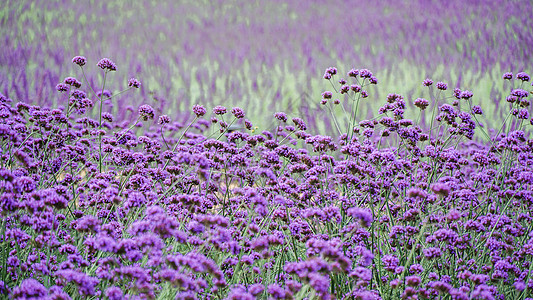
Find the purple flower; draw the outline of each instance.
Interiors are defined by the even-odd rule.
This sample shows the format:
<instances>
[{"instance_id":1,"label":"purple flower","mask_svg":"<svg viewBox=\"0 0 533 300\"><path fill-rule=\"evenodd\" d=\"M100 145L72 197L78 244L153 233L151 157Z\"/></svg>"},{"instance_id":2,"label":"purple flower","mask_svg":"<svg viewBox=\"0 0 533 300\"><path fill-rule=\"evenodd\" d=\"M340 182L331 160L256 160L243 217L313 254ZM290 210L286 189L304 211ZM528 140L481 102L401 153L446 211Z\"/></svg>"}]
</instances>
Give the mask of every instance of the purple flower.
<instances>
[{"instance_id":1,"label":"purple flower","mask_svg":"<svg viewBox=\"0 0 533 300\"><path fill-rule=\"evenodd\" d=\"M286 296L286 292L282 287L275 283L273 284L268 285L267 292L275 299L284 299Z\"/></svg>"},{"instance_id":2,"label":"purple flower","mask_svg":"<svg viewBox=\"0 0 533 300\"><path fill-rule=\"evenodd\" d=\"M447 184L443 183L435 183L431 185L431 190L436 194L445 197L447 197L450 192L450 188Z\"/></svg>"},{"instance_id":3,"label":"purple flower","mask_svg":"<svg viewBox=\"0 0 533 300\"><path fill-rule=\"evenodd\" d=\"M337 69L333 67L328 67L330 68L327 68L325 72L323 77L328 80L332 78L333 75L337 74Z\"/></svg>"},{"instance_id":4,"label":"purple flower","mask_svg":"<svg viewBox=\"0 0 533 300\"><path fill-rule=\"evenodd\" d=\"M145 121L153 119L155 117L155 113L154 109L150 106L146 104L143 105L142 105L138 108L138 112L141 118Z\"/></svg>"},{"instance_id":5,"label":"purple flower","mask_svg":"<svg viewBox=\"0 0 533 300\"><path fill-rule=\"evenodd\" d=\"M507 72L503 74L502 78L506 80L511 80L513 78L513 74L511 72Z\"/></svg>"},{"instance_id":6,"label":"purple flower","mask_svg":"<svg viewBox=\"0 0 533 300\"><path fill-rule=\"evenodd\" d=\"M167 115L161 115L158 119L158 124L162 125L170 123L170 121L171 121L169 116Z\"/></svg>"},{"instance_id":7,"label":"purple flower","mask_svg":"<svg viewBox=\"0 0 533 300\"><path fill-rule=\"evenodd\" d=\"M293 118L292 120L296 127L301 130L304 131L308 128L307 127L303 120L300 118Z\"/></svg>"},{"instance_id":8,"label":"purple flower","mask_svg":"<svg viewBox=\"0 0 533 300\"><path fill-rule=\"evenodd\" d=\"M466 100L471 98L472 96L473 98L473 92L467 90L460 92L460 96L461 98Z\"/></svg>"},{"instance_id":9,"label":"purple flower","mask_svg":"<svg viewBox=\"0 0 533 300\"><path fill-rule=\"evenodd\" d=\"M530 80L530 76L526 73L524 72L520 72L516 74L516 78L521 80L524 81L528 81Z\"/></svg>"},{"instance_id":10,"label":"purple flower","mask_svg":"<svg viewBox=\"0 0 533 300\"><path fill-rule=\"evenodd\" d=\"M353 208L348 209L347 214L355 218L360 220L361 224L365 227L370 227L373 221L373 218L372 213L370 210L357 207L353 207Z\"/></svg>"},{"instance_id":11,"label":"purple flower","mask_svg":"<svg viewBox=\"0 0 533 300\"><path fill-rule=\"evenodd\" d=\"M522 120L526 120L529 119L529 112L527 108L521 108L516 115L517 118Z\"/></svg>"},{"instance_id":12,"label":"purple flower","mask_svg":"<svg viewBox=\"0 0 533 300\"><path fill-rule=\"evenodd\" d=\"M60 83L56 85L56 90L59 92L64 92L68 91L69 87L67 84L63 83Z\"/></svg>"},{"instance_id":13,"label":"purple flower","mask_svg":"<svg viewBox=\"0 0 533 300\"><path fill-rule=\"evenodd\" d=\"M276 112L275 114L274 112L274 117L280 121L284 122L288 121L286 120L288 119L286 114L282 112Z\"/></svg>"},{"instance_id":14,"label":"purple flower","mask_svg":"<svg viewBox=\"0 0 533 300\"><path fill-rule=\"evenodd\" d=\"M330 282L329 278L325 276L318 273L312 273L308 275L309 280L309 284L318 292L318 294L323 296L327 294L329 289Z\"/></svg>"},{"instance_id":15,"label":"purple flower","mask_svg":"<svg viewBox=\"0 0 533 300\"><path fill-rule=\"evenodd\" d=\"M128 81L128 86L130 87L139 88L141 86L141 82L135 78L130 78Z\"/></svg>"},{"instance_id":16,"label":"purple flower","mask_svg":"<svg viewBox=\"0 0 533 300\"><path fill-rule=\"evenodd\" d=\"M417 98L414 102L414 105L423 110L429 106L429 101L425 99L421 98Z\"/></svg>"},{"instance_id":17,"label":"purple flower","mask_svg":"<svg viewBox=\"0 0 533 300\"><path fill-rule=\"evenodd\" d=\"M32 191L36 188L36 184L34 180L30 177L26 176L20 176L22 177L18 177L14 180L13 185L18 192L23 192L28 193Z\"/></svg>"},{"instance_id":18,"label":"purple flower","mask_svg":"<svg viewBox=\"0 0 533 300\"><path fill-rule=\"evenodd\" d=\"M424 86L431 86L433 84L433 80L432 80L428 78L424 80L423 83Z\"/></svg>"},{"instance_id":19,"label":"purple flower","mask_svg":"<svg viewBox=\"0 0 533 300\"><path fill-rule=\"evenodd\" d=\"M424 270L424 268L419 264L414 264L409 267L409 272L412 274L419 274L423 272Z\"/></svg>"},{"instance_id":20,"label":"purple flower","mask_svg":"<svg viewBox=\"0 0 533 300\"><path fill-rule=\"evenodd\" d=\"M359 70L357 69L352 69L346 74L350 77L357 77L359 74Z\"/></svg>"},{"instance_id":21,"label":"purple flower","mask_svg":"<svg viewBox=\"0 0 533 300\"><path fill-rule=\"evenodd\" d=\"M80 88L81 86L81 82L76 79L77 78L71 77L67 77L64 79L64 83L68 85L73 86L77 88Z\"/></svg>"},{"instance_id":22,"label":"purple flower","mask_svg":"<svg viewBox=\"0 0 533 300\"><path fill-rule=\"evenodd\" d=\"M525 290L527 286L526 285L523 281L517 280L513 285L517 291L521 291Z\"/></svg>"},{"instance_id":23,"label":"purple flower","mask_svg":"<svg viewBox=\"0 0 533 300\"><path fill-rule=\"evenodd\" d=\"M84 216L75 222L76 230L80 231L81 232L98 232L100 224L100 222L96 217L89 215L85 216Z\"/></svg>"},{"instance_id":24,"label":"purple flower","mask_svg":"<svg viewBox=\"0 0 533 300\"><path fill-rule=\"evenodd\" d=\"M53 286L51 286L49 290L49 296L51 300L71 300L72 298L64 291L62 287L55 285Z\"/></svg>"},{"instance_id":25,"label":"purple flower","mask_svg":"<svg viewBox=\"0 0 533 300\"><path fill-rule=\"evenodd\" d=\"M263 284L252 284L252 285L248 287L248 291L254 296L256 296L263 292L264 290L265 289Z\"/></svg>"},{"instance_id":26,"label":"purple flower","mask_svg":"<svg viewBox=\"0 0 533 300\"><path fill-rule=\"evenodd\" d=\"M370 269L363 267L357 266L350 274L351 277L355 277L361 280L369 282L371 280L372 276L372 272Z\"/></svg>"},{"instance_id":27,"label":"purple flower","mask_svg":"<svg viewBox=\"0 0 533 300\"><path fill-rule=\"evenodd\" d=\"M102 113L102 119L103 119L109 122L113 122L113 115L107 112L103 112L105 113Z\"/></svg>"},{"instance_id":28,"label":"purple flower","mask_svg":"<svg viewBox=\"0 0 533 300\"><path fill-rule=\"evenodd\" d=\"M213 109L213 113L217 115L222 115L226 114L227 110L226 107L222 106L218 105L220 106L215 106Z\"/></svg>"},{"instance_id":29,"label":"purple flower","mask_svg":"<svg viewBox=\"0 0 533 300\"><path fill-rule=\"evenodd\" d=\"M45 298L48 292L45 286L38 281L32 278L22 280L21 285L13 289L12 296L15 299L34 299Z\"/></svg>"},{"instance_id":30,"label":"purple flower","mask_svg":"<svg viewBox=\"0 0 533 300\"><path fill-rule=\"evenodd\" d=\"M119 287L113 286L110 287L106 289L105 294L109 299L110 300L119 300L123 299L123 294L122 290Z\"/></svg>"},{"instance_id":31,"label":"purple flower","mask_svg":"<svg viewBox=\"0 0 533 300\"><path fill-rule=\"evenodd\" d=\"M116 66L114 62L107 58L102 58L97 64L97 66L104 70L109 71L116 71Z\"/></svg>"},{"instance_id":32,"label":"purple flower","mask_svg":"<svg viewBox=\"0 0 533 300\"><path fill-rule=\"evenodd\" d=\"M430 282L430 286L436 290L443 293L448 293L452 287L449 283L441 281L435 281L431 283Z\"/></svg>"},{"instance_id":33,"label":"purple flower","mask_svg":"<svg viewBox=\"0 0 533 300\"><path fill-rule=\"evenodd\" d=\"M72 62L80 66L81 67L85 65L86 63L86 58L83 56L75 56L72 60Z\"/></svg>"},{"instance_id":34,"label":"purple flower","mask_svg":"<svg viewBox=\"0 0 533 300\"><path fill-rule=\"evenodd\" d=\"M333 95L332 92L328 91L326 91L322 93L322 98L325 99L331 99Z\"/></svg>"},{"instance_id":35,"label":"purple flower","mask_svg":"<svg viewBox=\"0 0 533 300\"><path fill-rule=\"evenodd\" d=\"M448 86L446 83L442 82L437 82L436 85L437 89L442 90L447 90Z\"/></svg>"},{"instance_id":36,"label":"purple flower","mask_svg":"<svg viewBox=\"0 0 533 300\"><path fill-rule=\"evenodd\" d=\"M363 78L371 78L373 75L371 71L367 69L360 69L359 72L359 76Z\"/></svg>"},{"instance_id":37,"label":"purple flower","mask_svg":"<svg viewBox=\"0 0 533 300\"><path fill-rule=\"evenodd\" d=\"M385 270L392 272L394 272L399 263L399 260L395 255L389 254L382 257L382 262Z\"/></svg>"},{"instance_id":38,"label":"purple flower","mask_svg":"<svg viewBox=\"0 0 533 300\"><path fill-rule=\"evenodd\" d=\"M483 112L480 106L476 105L472 106L472 114L481 115L483 114Z\"/></svg>"},{"instance_id":39,"label":"purple flower","mask_svg":"<svg viewBox=\"0 0 533 300\"><path fill-rule=\"evenodd\" d=\"M511 95L514 96L518 97L519 98L523 98L528 96L528 92L522 89L514 89L511 91Z\"/></svg>"},{"instance_id":40,"label":"purple flower","mask_svg":"<svg viewBox=\"0 0 533 300\"><path fill-rule=\"evenodd\" d=\"M192 109L194 114L198 117L200 117L204 116L207 112L207 110L201 105L196 105L198 104L194 105Z\"/></svg>"},{"instance_id":41,"label":"purple flower","mask_svg":"<svg viewBox=\"0 0 533 300\"><path fill-rule=\"evenodd\" d=\"M234 107L232 110L232 114L236 117L234 118L240 119L244 118L245 114L243 110L239 107Z\"/></svg>"},{"instance_id":42,"label":"purple flower","mask_svg":"<svg viewBox=\"0 0 533 300\"><path fill-rule=\"evenodd\" d=\"M424 255L427 259L431 259L439 257L442 255L440 248L435 247L431 247L429 248L423 249L423 253Z\"/></svg>"},{"instance_id":43,"label":"purple flower","mask_svg":"<svg viewBox=\"0 0 533 300\"><path fill-rule=\"evenodd\" d=\"M411 276L407 276L406 279L406 283L408 286L412 286L414 287L418 286L421 282L421 280L419 276L415 275Z\"/></svg>"}]
</instances>

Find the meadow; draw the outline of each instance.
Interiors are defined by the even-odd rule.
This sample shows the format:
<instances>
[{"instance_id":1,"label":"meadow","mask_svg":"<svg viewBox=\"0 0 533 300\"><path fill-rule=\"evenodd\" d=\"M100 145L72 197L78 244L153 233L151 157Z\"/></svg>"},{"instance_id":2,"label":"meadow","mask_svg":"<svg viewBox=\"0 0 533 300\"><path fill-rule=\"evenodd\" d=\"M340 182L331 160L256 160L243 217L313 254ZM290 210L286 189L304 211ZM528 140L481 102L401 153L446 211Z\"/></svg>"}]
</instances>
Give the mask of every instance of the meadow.
<instances>
[{"instance_id":1,"label":"meadow","mask_svg":"<svg viewBox=\"0 0 533 300\"><path fill-rule=\"evenodd\" d=\"M0 6L2 49L0 59L0 298L20 299L533 299L533 140L530 135L533 122L530 105L533 32L531 1L414 2L400 1L372 4L356 1L192 1L162 2L145 0L131 3L120 1L8 1Z\"/></svg>"}]
</instances>

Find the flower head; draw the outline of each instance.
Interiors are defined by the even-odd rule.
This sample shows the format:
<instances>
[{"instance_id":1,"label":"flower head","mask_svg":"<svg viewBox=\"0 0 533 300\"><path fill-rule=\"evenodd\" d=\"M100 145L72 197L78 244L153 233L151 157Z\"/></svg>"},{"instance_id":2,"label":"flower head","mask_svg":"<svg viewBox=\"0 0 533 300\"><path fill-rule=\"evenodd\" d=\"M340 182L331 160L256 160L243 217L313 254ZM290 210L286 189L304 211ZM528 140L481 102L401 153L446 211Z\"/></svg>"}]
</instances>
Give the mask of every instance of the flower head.
<instances>
[{"instance_id":1,"label":"flower head","mask_svg":"<svg viewBox=\"0 0 533 300\"><path fill-rule=\"evenodd\" d=\"M69 87L67 84L63 83L60 83L56 85L56 90L59 92L64 92L68 91Z\"/></svg>"},{"instance_id":2,"label":"flower head","mask_svg":"<svg viewBox=\"0 0 533 300\"><path fill-rule=\"evenodd\" d=\"M282 112L276 112L275 114L274 112L274 117L280 121L284 122L288 121L286 120L288 119L286 114Z\"/></svg>"},{"instance_id":3,"label":"flower head","mask_svg":"<svg viewBox=\"0 0 533 300\"><path fill-rule=\"evenodd\" d=\"M141 82L135 78L130 78L128 81L128 86L130 87L139 88L141 84Z\"/></svg>"},{"instance_id":4,"label":"flower head","mask_svg":"<svg viewBox=\"0 0 533 300\"><path fill-rule=\"evenodd\" d=\"M97 66L104 70L111 71L116 71L116 65L114 62L107 58L102 58L97 64Z\"/></svg>"},{"instance_id":5,"label":"flower head","mask_svg":"<svg viewBox=\"0 0 533 300\"><path fill-rule=\"evenodd\" d=\"M511 80L513 78L513 74L511 72L507 72L503 74L502 78L506 80Z\"/></svg>"},{"instance_id":6,"label":"flower head","mask_svg":"<svg viewBox=\"0 0 533 300\"><path fill-rule=\"evenodd\" d=\"M217 115L224 115L227 111L226 107L218 105L213 108L213 113Z\"/></svg>"},{"instance_id":7,"label":"flower head","mask_svg":"<svg viewBox=\"0 0 533 300\"><path fill-rule=\"evenodd\" d=\"M153 119L155 115L154 109L150 106L145 104L139 107L138 112L141 118L145 121L150 120L148 119Z\"/></svg>"},{"instance_id":8,"label":"flower head","mask_svg":"<svg viewBox=\"0 0 533 300\"><path fill-rule=\"evenodd\" d=\"M158 120L158 124L162 124L161 125L170 123L170 117L167 115L161 115Z\"/></svg>"},{"instance_id":9,"label":"flower head","mask_svg":"<svg viewBox=\"0 0 533 300\"><path fill-rule=\"evenodd\" d=\"M75 78L71 77L67 77L64 79L64 83L68 85L75 86L73 87L80 88L82 83Z\"/></svg>"},{"instance_id":10,"label":"flower head","mask_svg":"<svg viewBox=\"0 0 533 300\"><path fill-rule=\"evenodd\" d=\"M524 81L528 81L530 80L530 76L526 73L524 72L520 72L516 74L516 78L521 80Z\"/></svg>"},{"instance_id":11,"label":"flower head","mask_svg":"<svg viewBox=\"0 0 533 300\"><path fill-rule=\"evenodd\" d=\"M245 114L243 110L242 109L238 107L234 107L232 110L232 114L237 118L239 119L244 118Z\"/></svg>"},{"instance_id":12,"label":"flower head","mask_svg":"<svg viewBox=\"0 0 533 300\"><path fill-rule=\"evenodd\" d=\"M442 82L437 82L436 87L438 88L436 89L443 90L447 90L447 86L448 87L446 83Z\"/></svg>"},{"instance_id":13,"label":"flower head","mask_svg":"<svg viewBox=\"0 0 533 300\"><path fill-rule=\"evenodd\" d=\"M193 106L193 113L198 117L200 117L206 114L207 111L206 110L202 105L197 105L197 104Z\"/></svg>"},{"instance_id":14,"label":"flower head","mask_svg":"<svg viewBox=\"0 0 533 300\"><path fill-rule=\"evenodd\" d=\"M72 60L72 62L80 66L81 67L85 65L86 63L86 58L83 56L75 56Z\"/></svg>"}]
</instances>

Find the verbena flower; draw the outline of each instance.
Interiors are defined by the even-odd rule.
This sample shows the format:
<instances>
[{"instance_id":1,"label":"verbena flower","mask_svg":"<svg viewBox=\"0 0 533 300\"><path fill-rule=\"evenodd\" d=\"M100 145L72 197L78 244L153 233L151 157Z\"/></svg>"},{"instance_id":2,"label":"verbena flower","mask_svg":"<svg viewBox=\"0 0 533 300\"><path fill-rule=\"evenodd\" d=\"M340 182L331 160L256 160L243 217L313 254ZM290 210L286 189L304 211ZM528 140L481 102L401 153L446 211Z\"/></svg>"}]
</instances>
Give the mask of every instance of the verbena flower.
<instances>
[{"instance_id":1,"label":"verbena flower","mask_svg":"<svg viewBox=\"0 0 533 300\"><path fill-rule=\"evenodd\" d=\"M139 88L141 86L141 82L135 78L130 78L128 81L128 86L130 87Z\"/></svg>"},{"instance_id":2,"label":"verbena flower","mask_svg":"<svg viewBox=\"0 0 533 300\"><path fill-rule=\"evenodd\" d=\"M233 109L232 107L232 114L236 117L234 118L240 119L244 118L245 114L243 110L242 109L238 107L234 107Z\"/></svg>"},{"instance_id":3,"label":"verbena flower","mask_svg":"<svg viewBox=\"0 0 533 300\"><path fill-rule=\"evenodd\" d=\"M97 66L106 71L116 71L117 68L114 62L107 58L102 58L97 64Z\"/></svg>"},{"instance_id":4,"label":"verbena flower","mask_svg":"<svg viewBox=\"0 0 533 300\"><path fill-rule=\"evenodd\" d=\"M85 65L87 60L86 59L84 56L75 56L72 60L72 62L76 64L81 67L83 67Z\"/></svg>"},{"instance_id":5,"label":"verbena flower","mask_svg":"<svg viewBox=\"0 0 533 300\"><path fill-rule=\"evenodd\" d=\"M153 108L150 106L145 104L140 106L139 105L138 112L140 117L145 121L153 119L155 116L155 112Z\"/></svg>"},{"instance_id":6,"label":"verbena flower","mask_svg":"<svg viewBox=\"0 0 533 300\"><path fill-rule=\"evenodd\" d=\"M200 117L206 114L207 112L207 111L203 106L199 105L194 105L193 108L193 113L198 117Z\"/></svg>"}]
</instances>

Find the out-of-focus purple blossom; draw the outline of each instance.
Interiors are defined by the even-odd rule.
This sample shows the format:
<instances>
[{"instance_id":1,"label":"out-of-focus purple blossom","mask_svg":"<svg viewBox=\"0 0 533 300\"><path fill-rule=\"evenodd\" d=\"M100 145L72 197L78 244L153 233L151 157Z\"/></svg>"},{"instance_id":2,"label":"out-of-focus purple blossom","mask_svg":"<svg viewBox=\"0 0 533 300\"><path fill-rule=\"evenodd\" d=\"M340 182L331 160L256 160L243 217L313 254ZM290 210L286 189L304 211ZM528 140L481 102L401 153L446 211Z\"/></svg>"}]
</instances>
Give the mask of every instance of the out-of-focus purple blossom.
<instances>
[{"instance_id":1,"label":"out-of-focus purple blossom","mask_svg":"<svg viewBox=\"0 0 533 300\"><path fill-rule=\"evenodd\" d=\"M13 289L12 296L17 299L43 299L48 293L46 287L38 281L32 278L30 278L22 281L20 285Z\"/></svg>"},{"instance_id":2,"label":"out-of-focus purple blossom","mask_svg":"<svg viewBox=\"0 0 533 300\"><path fill-rule=\"evenodd\" d=\"M514 89L511 91L511 95L520 98L524 98L528 96L529 92L522 89Z\"/></svg>"},{"instance_id":3,"label":"out-of-focus purple blossom","mask_svg":"<svg viewBox=\"0 0 533 300\"><path fill-rule=\"evenodd\" d=\"M385 270L392 272L394 272L396 268L397 266L398 268L399 259L394 255L390 254L382 257L382 262Z\"/></svg>"},{"instance_id":4,"label":"out-of-focus purple blossom","mask_svg":"<svg viewBox=\"0 0 533 300\"><path fill-rule=\"evenodd\" d=\"M81 82L76 79L77 78L71 77L67 77L64 79L64 83L68 85L73 86L76 88L80 88L81 86Z\"/></svg>"},{"instance_id":5,"label":"out-of-focus purple blossom","mask_svg":"<svg viewBox=\"0 0 533 300\"><path fill-rule=\"evenodd\" d=\"M327 68L325 72L323 77L328 80L332 78L332 76L337 74L337 69L334 67L331 67Z\"/></svg>"},{"instance_id":6,"label":"out-of-focus purple blossom","mask_svg":"<svg viewBox=\"0 0 533 300\"><path fill-rule=\"evenodd\" d=\"M355 207L353 208L348 209L347 213L351 216L355 218L360 220L361 224L365 227L370 227L373 221L373 218L371 210Z\"/></svg>"},{"instance_id":7,"label":"out-of-focus purple blossom","mask_svg":"<svg viewBox=\"0 0 533 300\"><path fill-rule=\"evenodd\" d=\"M112 287L107 288L105 292L105 295L111 300L119 300L123 299L123 292L120 288L115 286L110 286Z\"/></svg>"},{"instance_id":8,"label":"out-of-focus purple blossom","mask_svg":"<svg viewBox=\"0 0 533 300\"><path fill-rule=\"evenodd\" d=\"M59 92L64 92L68 91L69 87L67 84L63 83L60 83L56 85L56 90Z\"/></svg>"},{"instance_id":9,"label":"out-of-focus purple blossom","mask_svg":"<svg viewBox=\"0 0 533 300\"><path fill-rule=\"evenodd\" d=\"M141 86L141 82L138 79L134 78L130 78L127 83L129 87L139 88Z\"/></svg>"},{"instance_id":10,"label":"out-of-focus purple blossom","mask_svg":"<svg viewBox=\"0 0 533 300\"><path fill-rule=\"evenodd\" d=\"M483 112L480 106L476 105L472 106L472 114L481 115L483 114Z\"/></svg>"},{"instance_id":11,"label":"out-of-focus purple blossom","mask_svg":"<svg viewBox=\"0 0 533 300\"><path fill-rule=\"evenodd\" d=\"M292 120L296 127L300 130L304 131L308 128L307 127L304 121L300 118L293 118Z\"/></svg>"},{"instance_id":12,"label":"out-of-focus purple blossom","mask_svg":"<svg viewBox=\"0 0 533 300\"><path fill-rule=\"evenodd\" d=\"M444 197L447 197L450 192L450 189L448 185L444 183L435 183L431 185L431 189L434 193Z\"/></svg>"},{"instance_id":13,"label":"out-of-focus purple blossom","mask_svg":"<svg viewBox=\"0 0 533 300\"><path fill-rule=\"evenodd\" d=\"M442 82L437 82L436 85L437 89L442 90L447 90L448 86L446 83Z\"/></svg>"},{"instance_id":14,"label":"out-of-focus purple blossom","mask_svg":"<svg viewBox=\"0 0 533 300\"><path fill-rule=\"evenodd\" d=\"M267 292L275 299L282 299L286 297L286 292L280 285L276 284L269 284L267 288Z\"/></svg>"},{"instance_id":15,"label":"out-of-focus purple blossom","mask_svg":"<svg viewBox=\"0 0 533 300\"><path fill-rule=\"evenodd\" d=\"M154 109L150 106L146 104L142 105L138 108L138 110L139 116L145 121L153 119L155 117L155 113Z\"/></svg>"},{"instance_id":16,"label":"out-of-focus purple blossom","mask_svg":"<svg viewBox=\"0 0 533 300\"><path fill-rule=\"evenodd\" d=\"M471 98L472 96L473 98L473 92L467 90L460 92L460 96L462 99L466 99L466 100Z\"/></svg>"},{"instance_id":17,"label":"out-of-focus purple blossom","mask_svg":"<svg viewBox=\"0 0 533 300\"><path fill-rule=\"evenodd\" d=\"M162 125L170 123L171 120L169 116L167 115L161 115L158 119L158 124Z\"/></svg>"},{"instance_id":18,"label":"out-of-focus purple blossom","mask_svg":"<svg viewBox=\"0 0 533 300\"><path fill-rule=\"evenodd\" d=\"M276 112L274 115L274 117L280 121L284 122L288 121L286 120L288 119L286 114L282 112Z\"/></svg>"},{"instance_id":19,"label":"out-of-focus purple blossom","mask_svg":"<svg viewBox=\"0 0 533 300\"><path fill-rule=\"evenodd\" d=\"M322 98L325 99L331 99L333 95L332 92L328 91L326 91L322 93Z\"/></svg>"},{"instance_id":20,"label":"out-of-focus purple blossom","mask_svg":"<svg viewBox=\"0 0 533 300\"><path fill-rule=\"evenodd\" d=\"M222 106L218 105L220 106L215 106L213 109L213 113L217 115L222 115L226 114L227 110L226 107Z\"/></svg>"},{"instance_id":21,"label":"out-of-focus purple blossom","mask_svg":"<svg viewBox=\"0 0 533 300\"><path fill-rule=\"evenodd\" d=\"M530 80L530 76L526 73L524 72L520 72L516 74L516 78L526 82Z\"/></svg>"}]
</instances>

